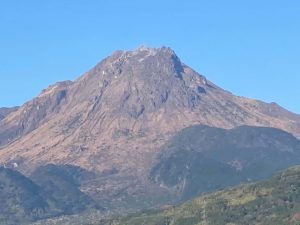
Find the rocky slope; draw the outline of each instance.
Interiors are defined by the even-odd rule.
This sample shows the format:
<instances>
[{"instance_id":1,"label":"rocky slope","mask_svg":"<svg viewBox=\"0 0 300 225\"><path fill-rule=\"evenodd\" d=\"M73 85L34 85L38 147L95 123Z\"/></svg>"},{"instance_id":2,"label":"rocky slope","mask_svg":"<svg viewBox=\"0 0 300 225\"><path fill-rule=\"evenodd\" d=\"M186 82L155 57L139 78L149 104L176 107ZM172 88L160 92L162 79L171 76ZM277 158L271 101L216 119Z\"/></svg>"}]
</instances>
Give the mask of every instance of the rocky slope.
<instances>
[{"instance_id":1,"label":"rocky slope","mask_svg":"<svg viewBox=\"0 0 300 225\"><path fill-rule=\"evenodd\" d=\"M180 130L191 125L201 124L225 128L231 128L243 125L274 127L282 129L300 137L300 116L287 111L274 103L270 104L255 100L236 96L220 88L184 64L170 48L152 48L142 47L132 51L117 51L102 61L89 71L76 80L57 83L47 88L37 97L26 103L0 121L0 162L8 166L16 167L24 173L29 174L38 166L50 163L59 164L73 164L89 170L94 170L108 175L95 182L81 188L85 192L107 197L107 203L113 198L122 203L124 197L144 193L146 198L152 191L156 192L156 187L151 188L150 193L145 193L145 186L149 188L148 174L162 146Z\"/></svg>"}]
</instances>

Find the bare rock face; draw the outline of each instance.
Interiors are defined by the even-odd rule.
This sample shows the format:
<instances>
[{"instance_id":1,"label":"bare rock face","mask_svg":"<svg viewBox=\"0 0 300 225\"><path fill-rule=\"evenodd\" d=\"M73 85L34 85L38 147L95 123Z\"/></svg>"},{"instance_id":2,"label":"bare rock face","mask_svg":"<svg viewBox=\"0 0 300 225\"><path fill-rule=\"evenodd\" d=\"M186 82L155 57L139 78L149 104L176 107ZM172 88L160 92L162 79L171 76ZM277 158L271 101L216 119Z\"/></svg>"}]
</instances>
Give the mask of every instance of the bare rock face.
<instances>
[{"instance_id":1,"label":"bare rock face","mask_svg":"<svg viewBox=\"0 0 300 225\"><path fill-rule=\"evenodd\" d=\"M183 63L171 49L166 47L156 48L141 47L133 51L116 51L89 71L73 82L69 81L55 84L47 88L36 98L26 103L15 111L9 114L0 121L0 163L17 163L20 170L28 173L38 166L46 163L63 164L72 164L99 171L117 171L100 184L96 184L94 190L90 185L86 187L85 192L94 192L96 188L100 194L116 188L115 192L125 189L136 193L139 187L143 190L143 186L136 185L147 182L147 173L160 149L177 132L186 127L193 125L200 124L224 128L231 128L242 125L262 126L279 128L292 133L300 138L300 116L292 113L275 104L269 104L259 101L242 97L238 97L218 87ZM115 181L119 185L112 185Z\"/></svg>"},{"instance_id":2,"label":"bare rock face","mask_svg":"<svg viewBox=\"0 0 300 225\"><path fill-rule=\"evenodd\" d=\"M15 113L10 113L5 120L0 122L0 134L1 132L0 141L0 145L3 145L16 139L32 131L42 124L43 121L49 116L58 113L60 110L60 105L66 96L67 92L66 88L69 82L62 82L51 86L46 90L42 91L42 93L36 98L26 103L21 107L12 111Z\"/></svg>"}]
</instances>

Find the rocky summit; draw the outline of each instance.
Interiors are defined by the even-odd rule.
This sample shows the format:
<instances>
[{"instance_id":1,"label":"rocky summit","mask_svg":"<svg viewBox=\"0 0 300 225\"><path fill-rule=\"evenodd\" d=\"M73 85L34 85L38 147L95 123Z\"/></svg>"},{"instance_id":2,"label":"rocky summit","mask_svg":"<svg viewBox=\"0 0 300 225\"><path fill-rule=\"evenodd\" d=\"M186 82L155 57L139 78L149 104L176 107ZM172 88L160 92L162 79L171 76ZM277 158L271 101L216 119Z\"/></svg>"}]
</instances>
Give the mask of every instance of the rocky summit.
<instances>
[{"instance_id":1,"label":"rocky summit","mask_svg":"<svg viewBox=\"0 0 300 225\"><path fill-rule=\"evenodd\" d=\"M165 144L178 132L184 128L194 125L205 125L222 128L233 128L242 125L272 127L284 130L300 138L300 116L286 110L274 103L269 104L257 100L236 96L212 83L206 78L182 62L172 49L166 47L152 48L143 46L133 51L117 51L103 60L93 68L74 81L59 82L42 91L39 96L3 116L0 122L0 162L7 167L13 167L25 174L29 174L41 165L50 164L69 164L102 174L100 178L82 184L81 190L91 195L100 196L102 202L111 204L111 199L121 204L125 199L134 198L144 199L158 191L165 192L150 182L148 178L149 172L155 163ZM151 205L152 200L147 202Z\"/></svg>"}]
</instances>

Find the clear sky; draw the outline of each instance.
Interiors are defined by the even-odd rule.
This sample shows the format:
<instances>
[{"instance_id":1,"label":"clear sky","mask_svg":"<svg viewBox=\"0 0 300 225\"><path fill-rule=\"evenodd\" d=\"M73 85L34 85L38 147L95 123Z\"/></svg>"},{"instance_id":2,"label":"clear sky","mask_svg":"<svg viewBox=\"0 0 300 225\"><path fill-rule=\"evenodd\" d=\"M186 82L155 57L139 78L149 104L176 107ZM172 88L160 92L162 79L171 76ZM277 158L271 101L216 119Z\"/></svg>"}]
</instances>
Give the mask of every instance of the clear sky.
<instances>
[{"instance_id":1,"label":"clear sky","mask_svg":"<svg viewBox=\"0 0 300 225\"><path fill-rule=\"evenodd\" d=\"M110 53L117 49L132 49L144 44L156 47L164 45L173 48L184 62L220 86L238 95L256 98L270 102L274 101L295 112L300 113L300 0L150 0L53 0L49 1L33 0L10 0L0 2L0 106L19 105L38 94L42 89L59 80L74 79L80 75Z\"/></svg>"}]
</instances>

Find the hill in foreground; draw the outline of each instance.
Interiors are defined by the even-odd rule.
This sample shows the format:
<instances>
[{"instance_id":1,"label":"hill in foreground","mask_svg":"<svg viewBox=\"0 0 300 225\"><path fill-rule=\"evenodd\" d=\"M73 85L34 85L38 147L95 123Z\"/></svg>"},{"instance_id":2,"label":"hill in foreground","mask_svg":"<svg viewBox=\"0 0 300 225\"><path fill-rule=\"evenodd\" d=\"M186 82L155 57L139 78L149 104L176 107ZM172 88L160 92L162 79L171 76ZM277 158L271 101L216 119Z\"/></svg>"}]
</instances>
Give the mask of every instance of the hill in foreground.
<instances>
[{"instance_id":1,"label":"hill in foreground","mask_svg":"<svg viewBox=\"0 0 300 225\"><path fill-rule=\"evenodd\" d=\"M281 173L266 181L253 184L248 184L233 188L203 195L178 206L170 206L160 210L133 215L125 218L112 220L107 222L93 223L101 225L166 225L197 225L201 224L210 225L264 225L298 225L300 221L300 165L289 169Z\"/></svg>"},{"instance_id":2,"label":"hill in foreground","mask_svg":"<svg viewBox=\"0 0 300 225\"><path fill-rule=\"evenodd\" d=\"M54 173L62 168L49 165L36 170L31 179L14 170L6 168L0 167L0 224L7 225L26 224L33 221L65 215L76 214L91 208L97 209L101 209L90 197L80 191L77 185L65 174ZM69 172L71 168L74 172L76 168L68 167Z\"/></svg>"}]
</instances>

